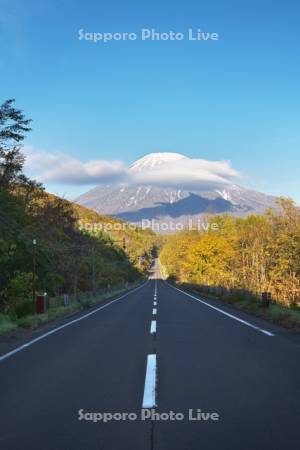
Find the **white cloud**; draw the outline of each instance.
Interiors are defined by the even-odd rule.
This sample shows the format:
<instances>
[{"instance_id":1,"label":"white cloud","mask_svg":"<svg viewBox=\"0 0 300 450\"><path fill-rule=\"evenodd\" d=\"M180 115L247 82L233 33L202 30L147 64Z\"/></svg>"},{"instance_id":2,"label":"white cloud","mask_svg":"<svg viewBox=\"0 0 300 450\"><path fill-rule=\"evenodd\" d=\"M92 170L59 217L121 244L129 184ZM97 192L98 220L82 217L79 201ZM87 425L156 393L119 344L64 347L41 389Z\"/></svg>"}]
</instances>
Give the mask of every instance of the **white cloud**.
<instances>
[{"instance_id":1,"label":"white cloud","mask_svg":"<svg viewBox=\"0 0 300 450\"><path fill-rule=\"evenodd\" d=\"M123 163L118 161L92 160L85 162L61 153L51 153L47 151L37 151L27 147L25 150L26 157L25 170L35 177L38 181L45 182L55 182L73 185L84 185L105 183L119 181L125 178L127 170Z\"/></svg>"},{"instance_id":2,"label":"white cloud","mask_svg":"<svg viewBox=\"0 0 300 450\"><path fill-rule=\"evenodd\" d=\"M70 185L95 185L104 183L109 184L117 184L122 183L140 185L149 185L161 187L174 187L186 190L208 190L221 188L232 183L232 179L238 175L237 171L233 169L229 161L211 161L194 158L187 158L164 161L159 161L153 167L153 155L147 166L147 157L143 159L143 163L138 170L133 170L120 161L94 160L84 162L64 154L45 151L38 151L26 147L26 154L27 158L25 166L26 172L40 181L48 183L62 183Z\"/></svg>"},{"instance_id":3,"label":"white cloud","mask_svg":"<svg viewBox=\"0 0 300 450\"><path fill-rule=\"evenodd\" d=\"M206 190L219 188L232 183L231 179L239 174L233 169L228 161L211 161L200 159L184 159L179 161L171 161L148 170L145 169L133 174L132 180L135 184L154 185L165 187L179 187L188 190Z\"/></svg>"}]
</instances>

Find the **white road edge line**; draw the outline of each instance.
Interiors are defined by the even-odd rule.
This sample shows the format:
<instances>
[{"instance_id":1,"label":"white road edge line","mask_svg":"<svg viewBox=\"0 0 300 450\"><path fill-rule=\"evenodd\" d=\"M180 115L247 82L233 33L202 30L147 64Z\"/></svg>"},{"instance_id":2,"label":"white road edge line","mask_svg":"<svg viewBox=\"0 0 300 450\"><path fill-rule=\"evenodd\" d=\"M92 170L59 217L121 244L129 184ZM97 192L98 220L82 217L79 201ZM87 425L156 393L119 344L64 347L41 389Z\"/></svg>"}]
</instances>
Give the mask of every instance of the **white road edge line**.
<instances>
[{"instance_id":1,"label":"white road edge line","mask_svg":"<svg viewBox=\"0 0 300 450\"><path fill-rule=\"evenodd\" d=\"M147 364L145 380L144 393L143 399L142 408L152 408L156 406L156 364L157 366L156 359L156 354L149 354L147 357Z\"/></svg>"},{"instance_id":2,"label":"white road edge line","mask_svg":"<svg viewBox=\"0 0 300 450\"><path fill-rule=\"evenodd\" d=\"M151 334L155 334L156 332L156 320L155 320L151 321L150 335Z\"/></svg>"},{"instance_id":3,"label":"white road edge line","mask_svg":"<svg viewBox=\"0 0 300 450\"><path fill-rule=\"evenodd\" d=\"M233 319L266 335L272 337L276 335L264 329L254 325L229 313L202 300L180 289L175 287L168 283L167 284L174 289L199 302L207 306L212 309L216 310L224 315Z\"/></svg>"},{"instance_id":4,"label":"white road edge line","mask_svg":"<svg viewBox=\"0 0 300 450\"><path fill-rule=\"evenodd\" d=\"M157 309L155 308L153 308L152 314L155 315L157 314Z\"/></svg>"},{"instance_id":5,"label":"white road edge line","mask_svg":"<svg viewBox=\"0 0 300 450\"><path fill-rule=\"evenodd\" d=\"M102 306L97 308L90 312L58 327L53 329L46 333L22 345L7 353L0 356L0 362L27 348L31 346L37 342L57 332L92 315L109 306L125 297L134 292L140 289L147 284L148 280L140 286L132 290Z\"/></svg>"}]
</instances>

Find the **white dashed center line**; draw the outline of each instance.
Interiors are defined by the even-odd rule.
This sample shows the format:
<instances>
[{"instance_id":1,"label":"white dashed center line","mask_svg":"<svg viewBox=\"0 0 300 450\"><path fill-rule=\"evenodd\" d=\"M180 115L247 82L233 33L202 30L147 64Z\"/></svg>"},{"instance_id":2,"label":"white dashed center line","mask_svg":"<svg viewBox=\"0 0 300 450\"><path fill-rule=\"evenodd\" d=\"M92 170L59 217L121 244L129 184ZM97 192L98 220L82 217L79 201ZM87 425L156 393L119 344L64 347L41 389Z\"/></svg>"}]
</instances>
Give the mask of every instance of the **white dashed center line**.
<instances>
[{"instance_id":1,"label":"white dashed center line","mask_svg":"<svg viewBox=\"0 0 300 450\"><path fill-rule=\"evenodd\" d=\"M156 332L156 320L153 320L151 323L150 333L153 334L157 333Z\"/></svg>"},{"instance_id":2,"label":"white dashed center line","mask_svg":"<svg viewBox=\"0 0 300 450\"><path fill-rule=\"evenodd\" d=\"M156 406L156 354L149 354L147 357L147 364L145 381L143 401L142 408L152 408Z\"/></svg>"}]
</instances>

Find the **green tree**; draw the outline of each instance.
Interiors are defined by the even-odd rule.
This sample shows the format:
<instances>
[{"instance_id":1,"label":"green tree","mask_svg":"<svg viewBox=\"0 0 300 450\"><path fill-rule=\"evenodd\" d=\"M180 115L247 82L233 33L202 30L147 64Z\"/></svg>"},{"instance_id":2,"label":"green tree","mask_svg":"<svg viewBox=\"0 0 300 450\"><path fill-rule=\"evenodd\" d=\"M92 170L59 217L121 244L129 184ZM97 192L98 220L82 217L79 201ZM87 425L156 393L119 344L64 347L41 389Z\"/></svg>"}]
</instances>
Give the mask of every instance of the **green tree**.
<instances>
[{"instance_id":1,"label":"green tree","mask_svg":"<svg viewBox=\"0 0 300 450\"><path fill-rule=\"evenodd\" d=\"M21 152L21 147L20 143L24 140L26 133L32 129L29 126L31 120L26 118L21 110L15 108L13 98L4 102L0 107L0 187L7 187L14 182L18 181L18 177L21 175L24 163L24 157Z\"/></svg>"}]
</instances>

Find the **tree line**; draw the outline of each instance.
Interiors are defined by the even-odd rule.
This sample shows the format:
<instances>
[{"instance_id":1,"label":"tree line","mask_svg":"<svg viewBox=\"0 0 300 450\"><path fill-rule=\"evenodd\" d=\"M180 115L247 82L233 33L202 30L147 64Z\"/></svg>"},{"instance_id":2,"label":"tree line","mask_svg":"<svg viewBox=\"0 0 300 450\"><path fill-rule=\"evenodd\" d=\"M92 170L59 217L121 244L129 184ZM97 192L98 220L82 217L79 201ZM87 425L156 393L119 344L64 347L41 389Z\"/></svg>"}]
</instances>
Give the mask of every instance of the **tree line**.
<instances>
[{"instance_id":1,"label":"tree line","mask_svg":"<svg viewBox=\"0 0 300 450\"><path fill-rule=\"evenodd\" d=\"M120 283L127 283L142 278L150 265L154 237L153 233L144 233L126 229L117 235L104 233L92 233L78 228L78 221L92 216L94 221L110 220L66 200L47 193L42 185L24 175L23 171L25 159L22 149L22 144L27 134L31 129L31 122L20 109L16 108L13 100L7 100L0 107L0 310L12 314L23 308L24 304L29 305L32 298L33 266L33 251L36 251L36 284L37 292L47 292L50 296L65 293L76 293L94 290ZM125 237L127 246L125 250L119 241ZM33 246L33 241L37 242L34 250Z\"/></svg>"},{"instance_id":2,"label":"tree line","mask_svg":"<svg viewBox=\"0 0 300 450\"><path fill-rule=\"evenodd\" d=\"M191 231L179 233L169 238L164 246L160 255L161 261L169 276L181 282L193 283L207 288L211 286L217 289L229 291L235 289L245 290L258 296L264 291L269 291L276 302L289 307L298 307L300 303L300 210L291 199L280 198L278 201L280 212L269 210L263 216L253 215L243 218L235 218L228 215L214 216L214 220L218 225L218 231L210 230L206 232Z\"/></svg>"}]
</instances>

